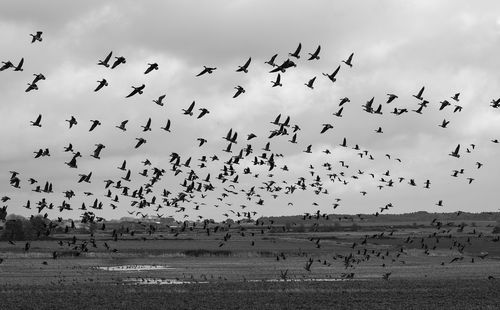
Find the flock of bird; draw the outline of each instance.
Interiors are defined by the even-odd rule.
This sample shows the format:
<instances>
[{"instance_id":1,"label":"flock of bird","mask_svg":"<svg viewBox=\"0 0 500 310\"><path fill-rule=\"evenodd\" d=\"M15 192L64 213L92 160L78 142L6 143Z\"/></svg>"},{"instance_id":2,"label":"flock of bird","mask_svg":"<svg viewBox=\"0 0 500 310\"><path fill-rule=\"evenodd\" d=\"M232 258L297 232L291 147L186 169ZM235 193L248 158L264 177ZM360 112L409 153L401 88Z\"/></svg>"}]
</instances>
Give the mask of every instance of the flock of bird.
<instances>
[{"instance_id":1,"label":"flock of bird","mask_svg":"<svg viewBox=\"0 0 500 310\"><path fill-rule=\"evenodd\" d=\"M231 209L222 216L236 219L237 224L243 221L255 221L256 225L264 227L264 223L258 220L258 213L254 208L268 204L278 197L285 197L293 206L293 194L299 191L309 191L318 196L322 195L331 201L331 211L341 206L342 199L329 192L328 188L331 183L348 186L363 178L373 181L379 190L399 186L431 188L432 180L417 180L411 176L398 176L389 170L382 173L349 168L352 164L343 160L336 162L333 149L326 149L321 152L332 158L320 167L309 165L308 175L290 179L279 180L278 176L290 171L288 165L280 163L286 157L274 149L271 144L278 140L294 145L299 144L301 126L283 113L279 113L267 121L273 128L266 137L259 137L265 140L259 154L253 140L258 138L254 132L247 133L244 137L231 127L222 139L227 145L219 153L193 158L189 155L171 152L168 166L158 166L146 158L142 161L143 169L139 171L132 171L126 158L116 164L122 177L105 179L101 192L89 192L78 193L71 189L62 190L63 185L71 188L71 184L53 184L46 180L44 186L38 184L44 182L28 176L24 171L10 171L9 185L18 190L30 185L36 194L22 206L10 206L36 210L35 214L43 214L46 219L55 209L63 215L65 211L80 210L82 223L103 222L104 218L99 215L99 210L125 208L130 215L145 218L153 216L159 218L169 214L189 218L193 211L206 207L210 197L215 202L212 207L218 208L223 205ZM281 62L277 61L278 53L265 62L269 67L269 73L276 74L269 87L283 87L283 79L287 72L298 66L302 56L302 45L301 44ZM385 160L402 165L405 161L393 154L376 154L345 137L338 142L339 147L353 152L366 161ZM70 142L63 150L68 159L65 164L68 168L79 170L79 159L89 152L89 156L97 160L102 158L105 145L98 143L90 152L77 151ZM414 109L409 111L406 107L395 107L389 112L397 116L407 113L422 114L432 106L425 96L425 86L413 95L416 101ZM369 253L366 249L358 249L359 243L351 247L358 250L358 255L336 257L343 260L347 266L367 260L372 255L391 257L394 261L403 252L395 253L393 257L388 253ZM350 70L356 65L353 52L331 71L321 74L334 85L338 79L341 71ZM384 106L395 103L399 97L395 94L387 94L386 102L376 105L373 97L360 107L365 112L373 115L386 113ZM195 119L208 118L211 111L194 101L177 113L188 119L196 114ZM127 58L109 53L95 64L114 70L127 64ZM459 113L463 110L459 92L440 102L438 111L452 108L452 113ZM457 159L465 153L474 153L476 144L464 145L459 144L448 154ZM91 183L97 171L75 171L75 183ZM0 71L23 71L24 57L15 65L10 61L3 62ZM343 117L344 109L351 102L347 96L339 99L338 109L331 114L337 118ZM239 74L250 74L253 59L250 57L233 71ZM31 92L39 89L38 83L46 79L42 73L37 73L25 91ZM218 67L204 66L195 78L202 79L217 73ZM305 212L304 219L328 219L328 215L319 210ZM52 156L50 148L41 148L34 151L33 161ZM141 83L122 97L129 98L143 94L147 86ZM161 181L171 177L181 178L180 187L163 187ZM69 130L80 124L87 125L72 114L68 119L60 121L67 122ZM31 126L43 131L43 115L39 114L30 122ZM153 130L154 119L148 118L142 126L141 135ZM71 203L71 199L76 196L92 199L78 208ZM161 69L158 63L148 63L144 70L145 76ZM312 62L320 60L321 46L319 46L305 59ZM130 142L134 149L138 149L149 141L141 136ZM92 91L101 92L111 84L103 77ZM249 94L243 86L236 84L233 99ZM113 125L114 130L128 131L129 119ZM318 130L318 134L325 134L334 128L332 123L324 123ZM167 133L176 133L170 118L161 129ZM89 133L103 124L99 119L90 120ZM395 206L390 202L376 209L375 216ZM152 100L155 105L163 106L167 95L163 94ZM196 220L203 221L203 228L210 234L209 221L199 214ZM317 76L305 80L304 86L313 90ZM307 144L299 149L305 153L314 153L313 144ZM201 136L197 141L197 147L201 148L211 142ZM32 35L32 43L42 42L42 31ZM195 224L181 221L177 233ZM490 106L496 109L500 108L500 98L492 101ZM450 124L450 120L444 119L438 126L444 129ZM452 172L453 178L464 174L464 168ZM221 241L221 247L229 241L230 235L226 234ZM463 250L464 244L457 242L453 247ZM441 232L442 224L436 221L433 225ZM380 134L385 133L380 125L374 132ZM56 224L47 226L47 233L56 228ZM431 246L422 240L422 247L428 250ZM483 163L478 161L474 169L483 168ZM7 203L11 197L3 196L2 202ZM466 181L471 184L475 178L468 176ZM309 260L305 268L309 270L313 261ZM362 189L360 195L368 195L368 190ZM436 241L440 236L435 234L429 237ZM319 208L319 204L312 201L312 208ZM491 143L498 143L498 139L492 139ZM441 199L436 205L444 205ZM319 245L319 239L311 241ZM133 179L140 185L134 186ZM353 277L350 272L345 277ZM371 238L381 238L377 235Z\"/></svg>"}]
</instances>

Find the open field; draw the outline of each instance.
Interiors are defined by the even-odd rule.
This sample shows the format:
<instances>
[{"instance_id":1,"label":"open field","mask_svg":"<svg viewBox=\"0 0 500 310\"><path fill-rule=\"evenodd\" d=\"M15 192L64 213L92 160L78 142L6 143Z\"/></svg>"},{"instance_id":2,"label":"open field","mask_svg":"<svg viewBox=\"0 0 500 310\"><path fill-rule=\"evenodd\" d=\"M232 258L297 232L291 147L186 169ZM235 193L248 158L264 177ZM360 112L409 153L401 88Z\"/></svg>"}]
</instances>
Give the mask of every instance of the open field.
<instances>
[{"instance_id":1,"label":"open field","mask_svg":"<svg viewBox=\"0 0 500 310\"><path fill-rule=\"evenodd\" d=\"M500 247L491 234L479 235L466 230L460 233L454 232L452 237L441 236L438 241L428 237L432 230L407 228L398 230L390 236L376 237L369 232L345 232L267 233L249 238L234 233L230 241L221 246L221 234L208 235L192 232L173 237L166 234L138 235L113 241L105 234L95 234L95 246L88 246L88 251L78 251L73 248L89 241L89 235L78 235L75 243L66 235L55 235L53 240L31 241L29 251L24 250L25 242L0 242L0 257L4 259L0 266L0 298L9 309L56 308L62 305L74 308L198 308L202 309L227 308L252 309L256 307L275 308L366 308L369 304L371 309L410 308L432 308L495 309L500 302ZM456 243L467 245L463 251L457 250ZM422 244L432 249L424 251ZM388 280L382 279L388 273Z\"/></svg>"}]
</instances>

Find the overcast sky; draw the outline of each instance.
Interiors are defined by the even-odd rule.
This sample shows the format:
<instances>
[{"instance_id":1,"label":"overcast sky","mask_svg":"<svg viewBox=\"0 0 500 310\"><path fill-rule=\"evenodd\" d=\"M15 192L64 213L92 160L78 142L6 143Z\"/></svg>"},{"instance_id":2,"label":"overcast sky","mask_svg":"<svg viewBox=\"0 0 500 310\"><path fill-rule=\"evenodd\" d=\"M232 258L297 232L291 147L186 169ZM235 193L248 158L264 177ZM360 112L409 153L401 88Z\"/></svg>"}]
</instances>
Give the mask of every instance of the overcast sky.
<instances>
[{"instance_id":1,"label":"overcast sky","mask_svg":"<svg viewBox=\"0 0 500 310\"><path fill-rule=\"evenodd\" d=\"M500 139L500 110L490 107L491 100L499 98L500 4L496 1L230 1L87 1L83 2L45 1L1 2L0 7L0 61L17 63L24 57L23 72L0 71L0 142L0 195L9 197L8 212L25 215L37 213L36 203L43 198L57 206L52 210L42 210L52 217L79 217L81 203L91 204L96 198L104 204L103 210L88 210L107 218L119 218L139 209L131 206L132 198L120 196L121 190L113 189L113 195L119 195L118 209L112 210L104 188L104 179L118 180L126 174L117 168L125 159L132 172L131 182L122 181L132 192L150 179L137 174L145 168L164 168L166 173L146 199L156 196L159 203L162 189L170 190L174 196L183 189L179 186L192 168L202 180L209 172L215 191L195 194L184 205L186 212L166 206L156 211L159 204L143 209L142 213L222 219L231 211L256 211L258 215L302 214L306 212L374 213L390 202L395 207L385 212L400 213L423 210L432 212L465 211L497 211L500 145L490 140ZM216 179L227 160L250 143L254 152L233 168L239 173L239 183L223 182ZM285 61L301 42L300 59L290 58L298 65L281 74L282 87L271 87L276 75L264 62L277 53L276 64ZM279 114L301 128L297 133L297 144L290 143L291 135L268 139L271 130L279 128L269 123ZM272 153L284 155L275 159L277 167L270 172L268 166L254 166L251 161L262 154L267 141ZM192 157L191 168L181 167L182 172L175 176L168 161L172 152L179 153L182 162ZM122 55L127 61L114 69L96 65L112 50L114 58ZM70 142L82 155L75 170L65 165L73 155L62 151ZM285 188L297 182L299 177L306 178L307 190L285 195ZM231 154L223 152L229 142L222 139L231 128L239 134ZM423 96L429 103L421 115L413 112L421 101L413 97L425 85ZM361 106L373 97L374 107L383 106L383 115L366 113ZM42 73L47 79L38 82L38 90L24 92L36 73ZM20 172L21 189L9 186L10 170ZM47 181L53 184L54 193L36 193L31 190ZM258 187L271 180L284 189L270 193ZM217 155L220 160L208 163L206 168L198 167L202 155ZM126 98L132 88L145 83L144 94ZM90 157L97 143L105 145L100 160ZM375 159L361 158L352 148L357 144ZM341 118L334 116L343 97L349 97ZM34 152L48 147L52 156L34 159ZM92 172L91 183L77 183L79 175ZM64 200L75 210L60 213L56 209ZM321 73L331 73L339 66L337 81L333 83ZM217 67L214 73L196 77L204 66ZM31 43L30 34L43 30L42 41ZM319 60L306 60L319 44L321 48ZM250 56L249 73L235 72ZM144 75L148 63L156 62L160 69ZM318 175L321 180L321 194L315 194L316 186L310 186ZM192 101L196 102L193 116L182 115ZM460 159L449 156L457 144L461 144ZM79 123L70 130L66 121L72 114ZM42 118L42 128L29 126L40 113ZM247 92L233 99L236 85L241 85ZM106 78L109 85L96 92L97 81ZM395 108L405 108L410 111L399 116L389 113ZM242 191L248 192L254 185L257 193L248 201ZM148 118L152 119L152 132L141 131ZM170 134L160 129L169 118L172 124ZM115 128L124 120L129 120L125 133ZM206 108L211 112L198 120L198 108ZM146 138L148 142L135 150L136 138ZM335 174L348 183L330 181L328 174ZM164 94L165 106L156 105L153 100ZM90 133L91 119L103 123ZM225 188L237 192L219 200ZM76 196L68 200L62 192L75 190ZM399 95L395 101L386 104L388 93ZM352 68L342 63L353 52ZM440 103L447 99L452 105L440 111ZM313 90L303 85L316 76ZM334 128L319 134L325 123L332 124ZM465 171L457 177L451 177L453 169ZM444 118L450 122L446 129L439 127ZM141 165L146 158L153 162L151 167ZM394 180L393 188L379 179ZM197 138L209 141L199 148ZM345 136L349 148L339 146ZM244 167L249 167L253 173L244 176ZM453 113L456 104L463 107L461 112ZM30 199L32 210L22 208ZM28 178L37 179L37 184L29 185ZM458 103L450 98L460 92ZM340 199L338 208L333 209L336 197ZM424 188L425 180L430 180L430 189ZM246 142L249 133L258 137ZM409 179L415 179L416 186L408 185ZM302 152L311 144L312 153ZM384 133L374 132L380 126ZM442 199L444 206L435 206Z\"/></svg>"}]
</instances>

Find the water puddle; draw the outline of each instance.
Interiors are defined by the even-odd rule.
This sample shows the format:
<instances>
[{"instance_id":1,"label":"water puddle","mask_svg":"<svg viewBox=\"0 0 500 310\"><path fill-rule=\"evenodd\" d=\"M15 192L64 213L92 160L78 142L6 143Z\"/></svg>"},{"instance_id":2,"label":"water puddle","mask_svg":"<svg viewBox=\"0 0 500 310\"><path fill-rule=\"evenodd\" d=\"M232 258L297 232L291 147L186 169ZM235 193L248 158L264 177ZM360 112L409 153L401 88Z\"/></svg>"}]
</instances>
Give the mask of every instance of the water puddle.
<instances>
[{"instance_id":1,"label":"water puddle","mask_svg":"<svg viewBox=\"0 0 500 310\"><path fill-rule=\"evenodd\" d=\"M191 281L183 280L171 279L149 278L127 278L129 279L125 279L122 281L128 284L147 285L170 285L191 284L195 284L193 283L202 284L206 284L210 282L206 281Z\"/></svg>"},{"instance_id":2,"label":"water puddle","mask_svg":"<svg viewBox=\"0 0 500 310\"><path fill-rule=\"evenodd\" d=\"M103 266L93 267L96 269L107 271L132 272L139 271L145 271L164 270L175 269L175 268L164 265L135 265L131 264L133 265L129 265L107 266Z\"/></svg>"},{"instance_id":3,"label":"water puddle","mask_svg":"<svg viewBox=\"0 0 500 310\"><path fill-rule=\"evenodd\" d=\"M147 285L169 285L192 284L206 284L210 281L202 281L170 279L150 278L129 278L123 280L126 284ZM309 278L307 279L278 279L246 280L247 282L256 283L260 283L265 282L269 283L286 282L336 282L359 281L364 281L369 279L355 279L333 278Z\"/></svg>"}]
</instances>

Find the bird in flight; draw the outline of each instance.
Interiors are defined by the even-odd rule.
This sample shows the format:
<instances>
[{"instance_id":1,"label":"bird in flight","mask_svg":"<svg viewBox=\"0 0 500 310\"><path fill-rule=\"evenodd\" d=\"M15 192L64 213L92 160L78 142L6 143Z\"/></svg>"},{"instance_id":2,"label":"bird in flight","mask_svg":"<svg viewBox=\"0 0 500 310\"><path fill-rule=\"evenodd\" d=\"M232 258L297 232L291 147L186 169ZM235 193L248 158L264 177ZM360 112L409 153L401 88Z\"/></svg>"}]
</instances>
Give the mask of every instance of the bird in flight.
<instances>
[{"instance_id":1,"label":"bird in flight","mask_svg":"<svg viewBox=\"0 0 500 310\"><path fill-rule=\"evenodd\" d=\"M107 80L103 78L101 81L96 81L99 83L97 87L94 90L94 92L97 92L98 91L105 86L108 86L108 84Z\"/></svg>"},{"instance_id":2,"label":"bird in flight","mask_svg":"<svg viewBox=\"0 0 500 310\"><path fill-rule=\"evenodd\" d=\"M267 64L273 67L274 67L278 66L275 64L275 60L278 54L274 54L270 59L271 60L266 61L265 64Z\"/></svg>"},{"instance_id":3,"label":"bird in flight","mask_svg":"<svg viewBox=\"0 0 500 310\"><path fill-rule=\"evenodd\" d=\"M197 77L203 75L207 73L210 74L214 73L212 72L218 68L214 67L211 67L203 66L204 68L201 72L196 75Z\"/></svg>"},{"instance_id":4,"label":"bird in flight","mask_svg":"<svg viewBox=\"0 0 500 310\"><path fill-rule=\"evenodd\" d=\"M38 87L36 83L28 83L28 85L27 83L28 87L25 91L25 92L29 92L33 90L38 90Z\"/></svg>"},{"instance_id":5,"label":"bird in flight","mask_svg":"<svg viewBox=\"0 0 500 310\"><path fill-rule=\"evenodd\" d=\"M318 60L320 59L319 55L321 48L321 47L319 44L317 48L314 52L315 53L309 53L310 57L309 56L308 60L314 60L314 59Z\"/></svg>"},{"instance_id":6,"label":"bird in flight","mask_svg":"<svg viewBox=\"0 0 500 310\"><path fill-rule=\"evenodd\" d=\"M98 125L101 125L101 122L98 120L91 120L92 124L89 130L89 132L94 130Z\"/></svg>"},{"instance_id":7,"label":"bird in flight","mask_svg":"<svg viewBox=\"0 0 500 310\"><path fill-rule=\"evenodd\" d=\"M289 56L294 57L298 59L300 58L300 55L299 54L301 50L301 43L299 43L298 47L296 49L293 53L289 53Z\"/></svg>"},{"instance_id":8,"label":"bird in flight","mask_svg":"<svg viewBox=\"0 0 500 310\"><path fill-rule=\"evenodd\" d=\"M115 127L123 131L126 131L126 127L125 127L128 122L128 120L125 120L121 122L120 125L116 126Z\"/></svg>"},{"instance_id":9,"label":"bird in flight","mask_svg":"<svg viewBox=\"0 0 500 310\"><path fill-rule=\"evenodd\" d=\"M248 66L250 65L251 61L251 57L250 57L243 66L238 66L238 70L237 68L236 72L241 72L248 73Z\"/></svg>"},{"instance_id":10,"label":"bird in flight","mask_svg":"<svg viewBox=\"0 0 500 310\"><path fill-rule=\"evenodd\" d=\"M70 129L75 125L77 125L77 121L75 117L73 116L71 116L69 120L64 120L67 121L69 123L69 127Z\"/></svg>"},{"instance_id":11,"label":"bird in flight","mask_svg":"<svg viewBox=\"0 0 500 310\"><path fill-rule=\"evenodd\" d=\"M164 131L170 132L170 128L171 124L170 120L167 120L167 122L165 126L160 128L164 130L166 130Z\"/></svg>"},{"instance_id":12,"label":"bird in flight","mask_svg":"<svg viewBox=\"0 0 500 310\"><path fill-rule=\"evenodd\" d=\"M14 71L23 71L23 68L22 67L24 63L24 58L21 58L21 59L17 66L14 67Z\"/></svg>"},{"instance_id":13,"label":"bird in flight","mask_svg":"<svg viewBox=\"0 0 500 310\"><path fill-rule=\"evenodd\" d=\"M108 68L110 66L109 61L112 55L112 50L106 57L104 60L98 60L98 65L102 65Z\"/></svg>"},{"instance_id":14,"label":"bird in flight","mask_svg":"<svg viewBox=\"0 0 500 310\"><path fill-rule=\"evenodd\" d=\"M460 148L460 144L458 144L454 151L452 151L449 155L453 157L459 158L460 157L459 152Z\"/></svg>"},{"instance_id":15,"label":"bird in flight","mask_svg":"<svg viewBox=\"0 0 500 310\"><path fill-rule=\"evenodd\" d=\"M40 73L38 74L33 74L35 77L32 83L32 84L36 84L37 82L41 80L45 80L46 79L44 75Z\"/></svg>"},{"instance_id":16,"label":"bird in flight","mask_svg":"<svg viewBox=\"0 0 500 310\"><path fill-rule=\"evenodd\" d=\"M352 67L352 61L354 53L351 53L347 60L343 61L345 60L341 61L350 67Z\"/></svg>"},{"instance_id":17,"label":"bird in flight","mask_svg":"<svg viewBox=\"0 0 500 310\"><path fill-rule=\"evenodd\" d=\"M40 113L35 121L30 121L32 127L33 126L38 127L42 127L41 124L42 115Z\"/></svg>"},{"instance_id":18,"label":"bird in flight","mask_svg":"<svg viewBox=\"0 0 500 310\"><path fill-rule=\"evenodd\" d=\"M195 101L193 101L187 109L182 109L184 115L188 115L192 116L193 114L193 109L195 105Z\"/></svg>"},{"instance_id":19,"label":"bird in flight","mask_svg":"<svg viewBox=\"0 0 500 310\"><path fill-rule=\"evenodd\" d=\"M327 77L334 83L336 80L336 76L340 69L340 64L333 72L332 74L324 73L322 74Z\"/></svg>"},{"instance_id":20,"label":"bird in flight","mask_svg":"<svg viewBox=\"0 0 500 310\"><path fill-rule=\"evenodd\" d=\"M418 93L419 94L415 95L412 96L420 100L424 100L423 99L422 95L425 89L425 87L422 87Z\"/></svg>"},{"instance_id":21,"label":"bird in flight","mask_svg":"<svg viewBox=\"0 0 500 310\"><path fill-rule=\"evenodd\" d=\"M167 96L164 94L160 96L159 95L158 99L154 99L153 102L160 106L163 106L164 105L162 101L163 101L163 99Z\"/></svg>"},{"instance_id":22,"label":"bird in flight","mask_svg":"<svg viewBox=\"0 0 500 310\"><path fill-rule=\"evenodd\" d=\"M133 90L130 94L125 97L126 98L132 97L133 96L138 93L141 94L143 94L143 91L145 87L145 84L140 85L142 86L136 87L132 86Z\"/></svg>"},{"instance_id":23,"label":"bird in flight","mask_svg":"<svg viewBox=\"0 0 500 310\"><path fill-rule=\"evenodd\" d=\"M148 67L145 71L144 74L147 74L154 70L158 70L159 68L158 64L156 63L148 63Z\"/></svg>"},{"instance_id":24,"label":"bird in flight","mask_svg":"<svg viewBox=\"0 0 500 310\"><path fill-rule=\"evenodd\" d=\"M235 98L239 96L240 94L245 93L245 89L241 86L239 85L234 88L237 90L235 94L234 93L233 98Z\"/></svg>"},{"instance_id":25,"label":"bird in flight","mask_svg":"<svg viewBox=\"0 0 500 310\"><path fill-rule=\"evenodd\" d=\"M111 68L112 69L116 68L118 65L126 63L126 61L125 57L121 56L119 57L115 57L115 59L116 59Z\"/></svg>"},{"instance_id":26,"label":"bird in flight","mask_svg":"<svg viewBox=\"0 0 500 310\"><path fill-rule=\"evenodd\" d=\"M209 113L209 110L205 108L200 108L199 110L201 111L197 118L198 118L198 119L203 117L205 115Z\"/></svg>"},{"instance_id":27,"label":"bird in flight","mask_svg":"<svg viewBox=\"0 0 500 310\"><path fill-rule=\"evenodd\" d=\"M271 81L272 85L273 83L272 87L280 86L280 87L284 86L281 84L281 77L279 72L278 74L275 81Z\"/></svg>"},{"instance_id":28,"label":"bird in flight","mask_svg":"<svg viewBox=\"0 0 500 310\"><path fill-rule=\"evenodd\" d=\"M30 35L32 38L31 44L32 43L33 43L37 41L41 42L43 40L42 36L43 32L42 31L38 31L34 34L30 34Z\"/></svg>"},{"instance_id":29,"label":"bird in flight","mask_svg":"<svg viewBox=\"0 0 500 310\"><path fill-rule=\"evenodd\" d=\"M313 77L313 78L308 81L308 82L303 85L306 85L308 88L313 89L314 89L313 85L315 81L316 77Z\"/></svg>"}]
</instances>

